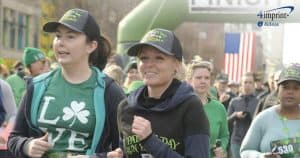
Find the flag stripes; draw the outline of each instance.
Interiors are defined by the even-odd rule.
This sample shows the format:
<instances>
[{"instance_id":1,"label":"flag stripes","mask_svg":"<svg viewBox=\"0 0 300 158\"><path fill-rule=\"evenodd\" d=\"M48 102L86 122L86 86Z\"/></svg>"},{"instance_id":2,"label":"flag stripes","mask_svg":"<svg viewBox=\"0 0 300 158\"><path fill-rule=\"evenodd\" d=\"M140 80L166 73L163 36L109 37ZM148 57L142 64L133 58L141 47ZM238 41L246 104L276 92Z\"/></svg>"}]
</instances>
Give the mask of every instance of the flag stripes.
<instances>
[{"instance_id":1,"label":"flag stripes","mask_svg":"<svg viewBox=\"0 0 300 158\"><path fill-rule=\"evenodd\" d=\"M236 81L240 81L242 74L248 72L252 72L254 68L255 47L256 41L255 33L253 32L246 32L244 33L226 33L225 36L225 53L224 72L229 75L229 80Z\"/></svg>"}]
</instances>

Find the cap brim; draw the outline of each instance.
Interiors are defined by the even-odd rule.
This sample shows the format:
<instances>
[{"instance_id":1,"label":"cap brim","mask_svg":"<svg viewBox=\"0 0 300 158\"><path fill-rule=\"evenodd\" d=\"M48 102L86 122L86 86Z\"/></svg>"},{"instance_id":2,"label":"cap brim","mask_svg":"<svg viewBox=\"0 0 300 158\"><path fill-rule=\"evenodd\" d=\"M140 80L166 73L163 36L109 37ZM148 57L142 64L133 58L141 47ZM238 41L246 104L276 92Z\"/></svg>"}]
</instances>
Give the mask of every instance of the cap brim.
<instances>
[{"instance_id":1,"label":"cap brim","mask_svg":"<svg viewBox=\"0 0 300 158\"><path fill-rule=\"evenodd\" d=\"M217 82L226 83L228 83L228 80L224 79L216 79Z\"/></svg>"},{"instance_id":2,"label":"cap brim","mask_svg":"<svg viewBox=\"0 0 300 158\"><path fill-rule=\"evenodd\" d=\"M71 29L72 30L76 31L77 32L83 32L70 25L65 23L59 22L49 22L45 24L44 23L43 30L46 32L55 32L57 31L57 27L60 25L62 25Z\"/></svg>"},{"instance_id":3,"label":"cap brim","mask_svg":"<svg viewBox=\"0 0 300 158\"><path fill-rule=\"evenodd\" d=\"M173 56L175 55L165 49L159 46L152 43L148 43L144 42L146 43L138 43L132 46L128 49L127 54L130 56L137 56L143 46L150 46L154 47L159 50L163 53L167 54L168 55Z\"/></svg>"},{"instance_id":4,"label":"cap brim","mask_svg":"<svg viewBox=\"0 0 300 158\"><path fill-rule=\"evenodd\" d=\"M283 82L290 81L295 81L300 82L300 80L299 79L291 78L288 78L281 80L276 83L279 85L283 83Z\"/></svg>"}]
</instances>

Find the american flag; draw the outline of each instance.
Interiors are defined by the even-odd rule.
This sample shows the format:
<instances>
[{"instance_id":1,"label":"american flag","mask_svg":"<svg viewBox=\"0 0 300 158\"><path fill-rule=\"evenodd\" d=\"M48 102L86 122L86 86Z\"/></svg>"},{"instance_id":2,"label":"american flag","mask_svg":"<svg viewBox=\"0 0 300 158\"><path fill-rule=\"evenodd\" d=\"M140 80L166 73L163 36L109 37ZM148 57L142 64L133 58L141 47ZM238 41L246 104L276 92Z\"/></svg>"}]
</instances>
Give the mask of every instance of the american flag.
<instances>
[{"instance_id":1,"label":"american flag","mask_svg":"<svg viewBox=\"0 0 300 158\"><path fill-rule=\"evenodd\" d=\"M236 81L240 81L241 77L242 77L243 73L250 72L252 72L254 68L255 49L256 43L256 37L254 32L245 32L241 33L226 33L225 36L225 57L224 68L224 72L229 75L229 80Z\"/></svg>"}]
</instances>

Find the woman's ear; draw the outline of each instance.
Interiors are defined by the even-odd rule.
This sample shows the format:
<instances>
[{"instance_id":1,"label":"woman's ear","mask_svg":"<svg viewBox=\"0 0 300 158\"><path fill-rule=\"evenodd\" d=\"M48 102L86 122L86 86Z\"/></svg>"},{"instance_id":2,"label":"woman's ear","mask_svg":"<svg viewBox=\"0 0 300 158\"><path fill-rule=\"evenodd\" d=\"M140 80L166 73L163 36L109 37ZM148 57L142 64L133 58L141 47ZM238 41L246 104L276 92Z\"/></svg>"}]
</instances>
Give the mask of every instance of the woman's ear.
<instances>
[{"instance_id":1,"label":"woman's ear","mask_svg":"<svg viewBox=\"0 0 300 158\"><path fill-rule=\"evenodd\" d=\"M185 75L186 71L185 73L185 68L184 64L176 59L174 59L175 61L175 66L174 64L176 73L175 75L175 79L176 78L180 80L185 80Z\"/></svg>"},{"instance_id":2,"label":"woman's ear","mask_svg":"<svg viewBox=\"0 0 300 158\"><path fill-rule=\"evenodd\" d=\"M90 55L98 46L98 42L94 40L94 41L89 42L87 47L87 51Z\"/></svg>"}]
</instances>

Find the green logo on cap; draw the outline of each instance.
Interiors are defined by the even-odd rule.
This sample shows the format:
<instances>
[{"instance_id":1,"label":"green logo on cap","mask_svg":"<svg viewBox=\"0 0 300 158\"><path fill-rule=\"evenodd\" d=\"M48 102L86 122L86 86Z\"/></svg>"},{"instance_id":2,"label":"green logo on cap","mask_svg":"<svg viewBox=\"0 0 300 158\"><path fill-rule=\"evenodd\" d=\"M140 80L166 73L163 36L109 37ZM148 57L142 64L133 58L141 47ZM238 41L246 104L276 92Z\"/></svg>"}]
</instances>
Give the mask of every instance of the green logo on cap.
<instances>
[{"instance_id":1,"label":"green logo on cap","mask_svg":"<svg viewBox=\"0 0 300 158\"><path fill-rule=\"evenodd\" d=\"M164 42L164 41L167 36L167 35L162 32L156 30L154 31L149 32L143 40L144 41L151 41L160 42Z\"/></svg>"},{"instance_id":2,"label":"green logo on cap","mask_svg":"<svg viewBox=\"0 0 300 158\"><path fill-rule=\"evenodd\" d=\"M289 77L296 78L300 79L300 71L298 71L294 69L288 69L288 70L284 72L284 77Z\"/></svg>"},{"instance_id":3,"label":"green logo on cap","mask_svg":"<svg viewBox=\"0 0 300 158\"><path fill-rule=\"evenodd\" d=\"M80 17L81 15L79 11L77 10L71 10L67 12L66 12L61 19L61 21L77 21Z\"/></svg>"}]
</instances>

